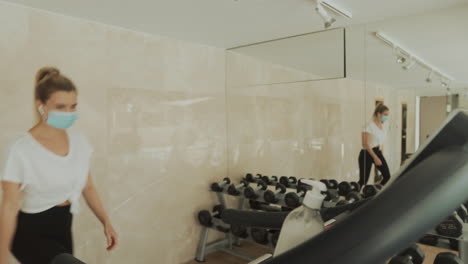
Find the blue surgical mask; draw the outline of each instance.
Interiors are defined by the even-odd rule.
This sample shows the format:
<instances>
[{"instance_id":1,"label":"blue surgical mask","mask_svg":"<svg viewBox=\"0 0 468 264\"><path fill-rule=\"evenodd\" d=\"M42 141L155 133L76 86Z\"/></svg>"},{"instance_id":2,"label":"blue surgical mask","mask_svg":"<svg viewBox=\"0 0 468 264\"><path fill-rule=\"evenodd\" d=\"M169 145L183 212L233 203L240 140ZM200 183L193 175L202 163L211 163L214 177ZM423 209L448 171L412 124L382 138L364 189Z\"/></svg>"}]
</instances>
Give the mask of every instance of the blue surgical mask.
<instances>
[{"instance_id":1,"label":"blue surgical mask","mask_svg":"<svg viewBox=\"0 0 468 264\"><path fill-rule=\"evenodd\" d=\"M388 120L390 118L387 116L382 116L380 120L381 120L382 123Z\"/></svg>"},{"instance_id":2,"label":"blue surgical mask","mask_svg":"<svg viewBox=\"0 0 468 264\"><path fill-rule=\"evenodd\" d=\"M78 118L78 116L76 112L63 112L49 111L48 114L47 124L53 127L60 129L67 129L71 127Z\"/></svg>"}]
</instances>

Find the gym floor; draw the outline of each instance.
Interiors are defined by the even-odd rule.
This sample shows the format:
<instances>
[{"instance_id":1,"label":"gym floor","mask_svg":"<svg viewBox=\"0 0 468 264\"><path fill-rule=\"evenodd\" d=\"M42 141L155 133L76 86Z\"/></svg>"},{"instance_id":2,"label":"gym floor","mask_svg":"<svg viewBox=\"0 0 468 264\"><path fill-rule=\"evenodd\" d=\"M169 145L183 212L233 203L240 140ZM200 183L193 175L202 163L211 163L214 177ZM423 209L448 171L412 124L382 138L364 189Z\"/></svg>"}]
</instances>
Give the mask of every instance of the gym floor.
<instances>
[{"instance_id":1,"label":"gym floor","mask_svg":"<svg viewBox=\"0 0 468 264\"><path fill-rule=\"evenodd\" d=\"M208 255L204 263L209 264L247 264L248 262L240 258L221 252L215 252ZM268 248L263 247L251 242L243 242L243 247L239 248L239 252L241 252L244 254L254 256L260 256L270 252ZM418 244L425 252L426 256L425 260L423 264L433 264L435 257L441 252L452 252L458 255L458 252L448 250L430 246L424 245ZM200 262L192 261L185 264L197 264Z\"/></svg>"}]
</instances>

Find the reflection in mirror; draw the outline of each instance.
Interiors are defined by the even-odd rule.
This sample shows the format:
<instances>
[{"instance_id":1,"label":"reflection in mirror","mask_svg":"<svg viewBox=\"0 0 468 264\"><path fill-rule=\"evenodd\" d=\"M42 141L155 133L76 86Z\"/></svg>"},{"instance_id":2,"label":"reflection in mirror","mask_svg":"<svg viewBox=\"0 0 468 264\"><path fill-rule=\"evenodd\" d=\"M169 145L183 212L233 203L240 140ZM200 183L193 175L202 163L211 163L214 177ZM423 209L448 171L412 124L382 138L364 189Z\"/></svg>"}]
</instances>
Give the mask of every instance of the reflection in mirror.
<instances>
[{"instance_id":1,"label":"reflection in mirror","mask_svg":"<svg viewBox=\"0 0 468 264\"><path fill-rule=\"evenodd\" d=\"M383 153L388 163L392 174L399 170L400 166L438 129L449 113L455 109L468 106L466 102L468 82L468 76L462 72L467 68L466 53L464 49L468 44L468 39L463 33L468 25L468 5L443 9L422 14L385 20L367 24L365 29L366 41L365 45L366 59L365 71L366 81L365 99L370 100L383 100L390 109L391 117L387 125L388 133L383 149ZM379 180L378 171L373 172L376 177L370 177ZM366 112L372 111L368 108Z\"/></svg>"},{"instance_id":2,"label":"reflection in mirror","mask_svg":"<svg viewBox=\"0 0 468 264\"><path fill-rule=\"evenodd\" d=\"M230 53L241 54L252 59L257 64L250 66L261 67L266 72L274 70L275 74L252 80L247 84L254 85L300 81L305 81L326 79L341 78L345 77L345 28L339 28L330 30L311 33L274 40L248 45L230 49Z\"/></svg>"},{"instance_id":3,"label":"reflection in mirror","mask_svg":"<svg viewBox=\"0 0 468 264\"><path fill-rule=\"evenodd\" d=\"M345 30L341 28L239 48L226 51L226 88L227 102L229 177L235 177L249 173L260 173L264 175L287 176L294 176L298 178L334 179L340 182L344 180L355 181L359 179L356 156L361 148L361 127L364 108L364 87L361 68L363 64L363 50L364 36L361 31L353 30L350 38L344 34ZM353 66L351 71L345 73L345 60ZM345 53L345 43L347 51L352 46L353 53Z\"/></svg>"}]
</instances>

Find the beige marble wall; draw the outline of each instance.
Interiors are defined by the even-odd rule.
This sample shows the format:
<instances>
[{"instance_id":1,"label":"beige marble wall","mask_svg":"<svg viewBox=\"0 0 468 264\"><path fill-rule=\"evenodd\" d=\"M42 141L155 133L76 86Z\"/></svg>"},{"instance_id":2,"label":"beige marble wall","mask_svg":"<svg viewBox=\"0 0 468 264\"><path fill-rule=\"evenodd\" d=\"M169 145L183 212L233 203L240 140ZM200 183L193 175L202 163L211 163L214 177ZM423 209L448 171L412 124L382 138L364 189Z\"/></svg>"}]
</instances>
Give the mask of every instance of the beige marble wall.
<instances>
[{"instance_id":1,"label":"beige marble wall","mask_svg":"<svg viewBox=\"0 0 468 264\"><path fill-rule=\"evenodd\" d=\"M0 2L0 103L2 131L0 149L17 136L31 127L34 121L33 100L33 77L38 68L45 65L54 65L71 77L79 88L80 118L77 127L88 135L96 150L92 170L98 189L121 237L121 245L115 252L107 253L101 226L87 208L74 221L76 255L88 263L181 263L193 258L200 230L195 217L196 210L210 208L216 200L206 189L209 183L220 179L227 174L237 179L246 172L346 180L357 180L357 154L360 148L360 130L371 114L374 98L383 98L393 110L403 101L409 102L411 117L414 113L414 97L411 92L366 83L357 69L363 66L363 49L356 49L353 54L358 59L348 60L350 79L292 83L298 79L310 78L309 74L294 71L280 65L269 65L214 48L130 31L11 5ZM398 167L398 161L391 154L398 136L398 118L392 118L392 133L386 150L391 157L392 170ZM363 47L364 41L356 34L349 36L347 43Z\"/></svg>"},{"instance_id":2,"label":"beige marble wall","mask_svg":"<svg viewBox=\"0 0 468 264\"><path fill-rule=\"evenodd\" d=\"M194 212L212 206L215 200L207 190L208 184L226 175L225 51L211 47L137 33L103 25L15 6L0 2L0 103L2 131L0 138L0 149L4 149L8 142L31 127L34 121L33 100L33 77L40 66L55 65L73 79L79 89L80 119L76 127L88 135L96 150L92 170L98 189L120 235L121 243L118 249L111 253L106 252L102 227L87 208L75 220L74 227L76 254L87 263L141 263L180 263L193 259L200 231Z\"/></svg>"}]
</instances>

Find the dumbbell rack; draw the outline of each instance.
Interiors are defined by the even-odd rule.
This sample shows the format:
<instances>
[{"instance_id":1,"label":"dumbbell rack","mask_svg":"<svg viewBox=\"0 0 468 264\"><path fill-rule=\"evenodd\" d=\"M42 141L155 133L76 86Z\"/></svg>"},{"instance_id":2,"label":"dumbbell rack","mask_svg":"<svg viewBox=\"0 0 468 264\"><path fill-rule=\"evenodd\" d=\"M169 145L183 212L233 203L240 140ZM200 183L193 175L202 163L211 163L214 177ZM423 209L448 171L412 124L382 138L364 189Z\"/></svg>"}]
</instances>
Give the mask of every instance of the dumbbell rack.
<instances>
[{"instance_id":1,"label":"dumbbell rack","mask_svg":"<svg viewBox=\"0 0 468 264\"><path fill-rule=\"evenodd\" d=\"M240 253L234 249L234 246L240 247L241 243L241 240L247 240L244 238L240 238L234 235L230 231L225 233L225 238L209 243L208 242L208 235L209 231L212 227L203 226L202 229L200 238L197 249L195 261L204 262L206 254L216 251L221 251L248 261L253 261L255 257L248 256ZM218 199L220 205L224 206L226 209L226 201L224 195L232 195L228 193L224 187L222 191L211 191L215 193ZM284 198L287 194L282 194L278 202L277 202L272 205L279 206L278 209L285 208L293 209L296 207L290 207L285 203ZM239 199L237 209L240 210L244 210L245 201L249 199L242 195L236 196ZM263 198L264 190L258 190L259 194L257 198L250 201L255 201L261 203L270 204ZM324 201L324 207L334 207L337 201ZM338 195L336 190L329 190L336 193ZM250 182L251 184L255 184L255 182Z\"/></svg>"},{"instance_id":2,"label":"dumbbell rack","mask_svg":"<svg viewBox=\"0 0 468 264\"><path fill-rule=\"evenodd\" d=\"M230 232L225 233L225 238L209 243L208 242L208 233L211 228L203 226L202 229L200 238L197 249L195 261L200 262L204 262L207 254L216 251L221 251L248 261L251 261L255 259L255 257L248 256L240 253L234 250L234 246L241 246L240 239L236 237ZM226 208L226 202L224 197L225 191L221 192L215 192L219 202L222 205ZM239 195L239 199L237 209L243 211L245 202L245 197Z\"/></svg>"},{"instance_id":3,"label":"dumbbell rack","mask_svg":"<svg viewBox=\"0 0 468 264\"><path fill-rule=\"evenodd\" d=\"M427 234L447 239L453 239L458 241L459 249L459 255L463 262L463 263L468 264L468 223L462 223L463 227L462 235L458 237L451 237L440 235L434 230L429 231Z\"/></svg>"}]
</instances>

